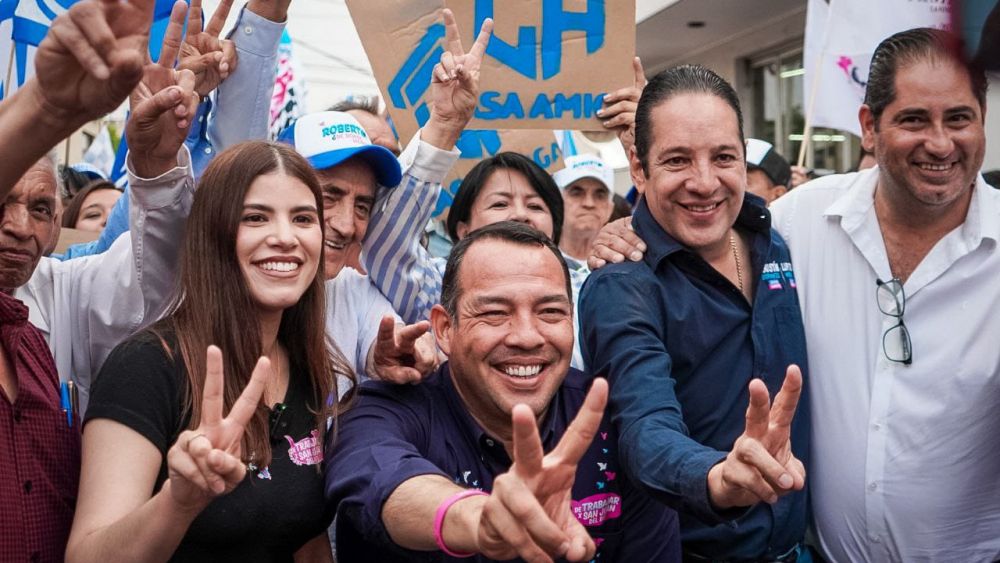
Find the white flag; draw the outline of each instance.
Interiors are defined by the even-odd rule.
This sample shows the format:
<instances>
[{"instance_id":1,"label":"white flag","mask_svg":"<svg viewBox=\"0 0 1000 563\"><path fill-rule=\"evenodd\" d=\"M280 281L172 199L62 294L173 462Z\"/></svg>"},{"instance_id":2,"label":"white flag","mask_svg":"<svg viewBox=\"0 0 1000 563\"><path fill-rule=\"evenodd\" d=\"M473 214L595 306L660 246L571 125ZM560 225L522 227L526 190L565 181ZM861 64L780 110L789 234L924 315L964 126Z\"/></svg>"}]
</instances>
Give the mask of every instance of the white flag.
<instances>
[{"instance_id":1,"label":"white flag","mask_svg":"<svg viewBox=\"0 0 1000 563\"><path fill-rule=\"evenodd\" d=\"M861 135L858 111L863 102L871 56L878 44L884 39L897 32L917 27L949 28L951 0L929 1L923 0L808 0L804 47L805 97L808 112L813 88L817 90L812 105L812 126L836 128Z\"/></svg>"},{"instance_id":2,"label":"white flag","mask_svg":"<svg viewBox=\"0 0 1000 563\"><path fill-rule=\"evenodd\" d=\"M298 59L294 56L291 38L286 28L283 33L277 51L278 57L277 70L270 108L270 133L271 139L275 139L283 129L287 127L296 119L305 113L305 90L304 73L300 67Z\"/></svg>"},{"instance_id":3,"label":"white flag","mask_svg":"<svg viewBox=\"0 0 1000 563\"><path fill-rule=\"evenodd\" d=\"M107 177L111 177L111 172L115 162L116 154L108 127L105 125L100 131L86 151L83 156L83 161L92 165L98 169Z\"/></svg>"}]
</instances>

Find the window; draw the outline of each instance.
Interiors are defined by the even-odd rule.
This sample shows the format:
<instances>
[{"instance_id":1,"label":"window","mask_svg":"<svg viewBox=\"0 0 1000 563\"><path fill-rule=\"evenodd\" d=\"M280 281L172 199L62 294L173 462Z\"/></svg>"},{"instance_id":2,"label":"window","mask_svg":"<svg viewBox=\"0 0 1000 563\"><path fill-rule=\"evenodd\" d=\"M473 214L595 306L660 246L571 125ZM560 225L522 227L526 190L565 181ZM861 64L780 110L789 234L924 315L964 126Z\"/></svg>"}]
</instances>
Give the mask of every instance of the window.
<instances>
[{"instance_id":1,"label":"window","mask_svg":"<svg viewBox=\"0 0 1000 563\"><path fill-rule=\"evenodd\" d=\"M796 164L801 148L805 123L804 75L801 46L797 46L750 60L748 65L751 106L748 135L771 142L790 163ZM860 139L852 134L839 130L824 128L812 128L812 140L805 156L805 166L822 174L844 172L855 167L860 147Z\"/></svg>"}]
</instances>

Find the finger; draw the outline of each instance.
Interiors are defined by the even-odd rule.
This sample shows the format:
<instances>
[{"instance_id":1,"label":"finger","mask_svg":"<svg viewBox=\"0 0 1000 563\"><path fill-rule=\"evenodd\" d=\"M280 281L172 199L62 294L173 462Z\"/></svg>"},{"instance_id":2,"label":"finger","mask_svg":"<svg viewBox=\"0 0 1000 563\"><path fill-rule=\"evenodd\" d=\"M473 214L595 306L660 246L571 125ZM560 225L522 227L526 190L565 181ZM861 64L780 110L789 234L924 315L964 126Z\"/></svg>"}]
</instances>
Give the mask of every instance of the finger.
<instances>
[{"instance_id":1,"label":"finger","mask_svg":"<svg viewBox=\"0 0 1000 563\"><path fill-rule=\"evenodd\" d=\"M182 70L177 72L176 76L177 80L177 84L182 90L184 98L185 116L194 116L197 110L197 105L199 101L199 96L195 93L196 79L195 74L189 70ZM183 128L187 126L178 123L178 126Z\"/></svg>"},{"instance_id":2,"label":"finger","mask_svg":"<svg viewBox=\"0 0 1000 563\"><path fill-rule=\"evenodd\" d=\"M233 4L233 0L221 0L216 9L205 30L206 33L214 37L219 37L232 8Z\"/></svg>"},{"instance_id":3,"label":"finger","mask_svg":"<svg viewBox=\"0 0 1000 563\"><path fill-rule=\"evenodd\" d=\"M794 483L792 489L797 490L801 490L805 487L806 471L804 465L798 458L793 455L789 459L785 466L786 470L793 478Z\"/></svg>"},{"instance_id":4,"label":"finger","mask_svg":"<svg viewBox=\"0 0 1000 563\"><path fill-rule=\"evenodd\" d=\"M608 106L613 103L624 101L638 102L642 91L631 86L630 87L619 89L605 95L602 101L605 106Z\"/></svg>"},{"instance_id":5,"label":"finger","mask_svg":"<svg viewBox=\"0 0 1000 563\"><path fill-rule=\"evenodd\" d=\"M380 380L402 385L419 383L422 379L422 375L420 371L414 368L397 366L396 367L384 368L381 371Z\"/></svg>"},{"instance_id":6,"label":"finger","mask_svg":"<svg viewBox=\"0 0 1000 563\"><path fill-rule=\"evenodd\" d=\"M187 9L187 5L183 0L179 0L173 4L169 21L164 36L159 57L157 64L162 67L173 69L179 52L182 40L183 28Z\"/></svg>"},{"instance_id":7,"label":"finger","mask_svg":"<svg viewBox=\"0 0 1000 563\"><path fill-rule=\"evenodd\" d=\"M499 497L507 511L514 517L514 521L520 524L531 539L531 543L539 547L549 555L555 557L560 557L564 555L569 547L569 536L550 518L531 491L521 484L502 488L497 491Z\"/></svg>"},{"instance_id":8,"label":"finger","mask_svg":"<svg viewBox=\"0 0 1000 563\"><path fill-rule=\"evenodd\" d=\"M456 70L456 64L454 55L449 50L442 53L440 64L449 78L453 79L457 77Z\"/></svg>"},{"instance_id":9,"label":"finger","mask_svg":"<svg viewBox=\"0 0 1000 563\"><path fill-rule=\"evenodd\" d=\"M185 40L189 40L199 33L203 30L203 13L201 0L190 0L188 23L188 32Z\"/></svg>"},{"instance_id":10,"label":"finger","mask_svg":"<svg viewBox=\"0 0 1000 563\"><path fill-rule=\"evenodd\" d=\"M187 449L188 453L197 466L199 471L202 475L209 491L219 495L224 490L225 486L224 480L209 466L209 455L214 449L213 445L206 435L202 434L198 434L188 440Z\"/></svg>"},{"instance_id":11,"label":"finger","mask_svg":"<svg viewBox=\"0 0 1000 563\"><path fill-rule=\"evenodd\" d=\"M425 375L432 371L437 365L437 352L431 334L424 334L414 344L413 352L414 360L414 368L423 375Z\"/></svg>"},{"instance_id":12,"label":"finger","mask_svg":"<svg viewBox=\"0 0 1000 563\"><path fill-rule=\"evenodd\" d=\"M534 414L528 405L518 404L512 409L513 459L519 474L531 476L541 471L544 453L538 433Z\"/></svg>"},{"instance_id":13,"label":"finger","mask_svg":"<svg viewBox=\"0 0 1000 563\"><path fill-rule=\"evenodd\" d=\"M766 482L773 491L783 493L791 490L794 484L794 478L786 471L785 467L772 456L761 443L755 440L744 440L739 443L737 450L737 455L741 462L753 467Z\"/></svg>"},{"instance_id":14,"label":"finger","mask_svg":"<svg viewBox=\"0 0 1000 563\"><path fill-rule=\"evenodd\" d=\"M260 403L266 381L271 373L271 364L269 358L261 357L257 362L247 386L236 401L227 417L227 419L245 428Z\"/></svg>"},{"instance_id":15,"label":"finger","mask_svg":"<svg viewBox=\"0 0 1000 563\"><path fill-rule=\"evenodd\" d=\"M154 15L156 0L129 0L128 4L139 11L142 17L134 29L126 30L129 32L148 38ZM104 0L105 6L119 6L124 3L120 0Z\"/></svg>"},{"instance_id":16,"label":"finger","mask_svg":"<svg viewBox=\"0 0 1000 563\"><path fill-rule=\"evenodd\" d=\"M454 56L463 56L465 52L462 46L461 39L456 20L452 11L447 8L443 10L443 17L445 25L447 50Z\"/></svg>"},{"instance_id":17,"label":"finger","mask_svg":"<svg viewBox=\"0 0 1000 563\"><path fill-rule=\"evenodd\" d=\"M376 341L376 347L389 347L394 349L396 344L396 340L395 336L396 332L396 323L395 318L391 315L384 315L381 320L379 326Z\"/></svg>"},{"instance_id":18,"label":"finger","mask_svg":"<svg viewBox=\"0 0 1000 563\"><path fill-rule=\"evenodd\" d=\"M635 87L641 91L646 86L647 82L640 57L636 56L633 59L634 81Z\"/></svg>"},{"instance_id":19,"label":"finger","mask_svg":"<svg viewBox=\"0 0 1000 563\"><path fill-rule=\"evenodd\" d=\"M602 262L602 265L608 263L622 263L625 259L625 255L606 244L603 244L595 242L592 251L592 256Z\"/></svg>"},{"instance_id":20,"label":"finger","mask_svg":"<svg viewBox=\"0 0 1000 563\"><path fill-rule=\"evenodd\" d=\"M76 5L69 11L69 15L76 27L86 39L86 44L78 46L82 48L85 47L96 53L104 64L110 63L110 57L116 46L115 37L108 24L106 17L100 7L94 4L82 3ZM97 78L107 78L107 73Z\"/></svg>"},{"instance_id":21,"label":"finger","mask_svg":"<svg viewBox=\"0 0 1000 563\"><path fill-rule=\"evenodd\" d=\"M746 420L745 435L758 440L762 440L767 434L769 421L770 401L768 391L765 384L759 379L754 378L749 385L749 404L746 414Z\"/></svg>"},{"instance_id":22,"label":"finger","mask_svg":"<svg viewBox=\"0 0 1000 563\"><path fill-rule=\"evenodd\" d=\"M396 339L398 346L402 351L409 352L413 351L415 342L429 331L430 325L429 321L422 321L409 325L400 325L396 333Z\"/></svg>"},{"instance_id":23,"label":"finger","mask_svg":"<svg viewBox=\"0 0 1000 563\"><path fill-rule=\"evenodd\" d=\"M222 420L224 381L224 370L221 350L213 345L208 347L206 354L206 374L203 392L202 411L202 426L213 426ZM180 90L171 87L175 100L180 101ZM152 100L159 98L165 92L159 92Z\"/></svg>"},{"instance_id":24,"label":"finger","mask_svg":"<svg viewBox=\"0 0 1000 563\"><path fill-rule=\"evenodd\" d=\"M53 25L48 32L61 45L76 58L82 68L95 77L102 80L109 77L111 71L105 61L84 36L79 27L74 22L62 22L62 25Z\"/></svg>"},{"instance_id":25,"label":"finger","mask_svg":"<svg viewBox=\"0 0 1000 563\"><path fill-rule=\"evenodd\" d=\"M506 504L501 503L489 503L484 506L483 516L499 537L499 543L514 550L518 556L526 561L549 562L553 560L537 545L533 541L522 525L509 510ZM493 494L496 495L496 487Z\"/></svg>"},{"instance_id":26,"label":"finger","mask_svg":"<svg viewBox=\"0 0 1000 563\"><path fill-rule=\"evenodd\" d=\"M635 113L619 113L613 117L602 122L603 126L609 129L614 129L624 127L631 127L635 121Z\"/></svg>"},{"instance_id":27,"label":"finger","mask_svg":"<svg viewBox=\"0 0 1000 563\"><path fill-rule=\"evenodd\" d=\"M637 102L632 100L623 100L606 106L600 110L599 115L602 119L610 119L624 113L625 114L632 114L633 116L637 108Z\"/></svg>"},{"instance_id":28,"label":"finger","mask_svg":"<svg viewBox=\"0 0 1000 563\"><path fill-rule=\"evenodd\" d=\"M474 66L478 67L478 62L482 60L491 37L494 24L492 18L486 18L483 22L475 42L469 51L468 56L475 64Z\"/></svg>"},{"instance_id":29,"label":"finger","mask_svg":"<svg viewBox=\"0 0 1000 563\"><path fill-rule=\"evenodd\" d=\"M440 83L447 83L452 79L444 68L441 63L437 63L433 68L432 73L433 81Z\"/></svg>"},{"instance_id":30,"label":"finger","mask_svg":"<svg viewBox=\"0 0 1000 563\"><path fill-rule=\"evenodd\" d=\"M743 505L748 505L760 501L773 504L778 498L778 493L764 480L759 472L752 466L740 463L729 464L723 476L729 487L735 488L752 497Z\"/></svg>"},{"instance_id":31,"label":"finger","mask_svg":"<svg viewBox=\"0 0 1000 563\"><path fill-rule=\"evenodd\" d=\"M591 270L596 270L603 267L608 263L604 259L598 258L592 254L588 259L588 265Z\"/></svg>"},{"instance_id":32,"label":"finger","mask_svg":"<svg viewBox=\"0 0 1000 563\"><path fill-rule=\"evenodd\" d=\"M240 459L222 450L216 449L211 452L208 460L210 467L224 482L223 492L227 489L231 490L237 486L246 476L247 468Z\"/></svg>"},{"instance_id":33,"label":"finger","mask_svg":"<svg viewBox=\"0 0 1000 563\"><path fill-rule=\"evenodd\" d=\"M590 561L594 556L596 552L596 546L586 529L571 513L568 517L568 528L565 532L570 539L569 547L564 556L568 561Z\"/></svg>"},{"instance_id":34,"label":"finger","mask_svg":"<svg viewBox=\"0 0 1000 563\"><path fill-rule=\"evenodd\" d=\"M608 385L606 380L602 378L595 378L587 395L583 405L553 451L553 454L562 458L568 463L576 465L587 450L596 435L603 417L608 395Z\"/></svg>"},{"instance_id":35,"label":"finger","mask_svg":"<svg viewBox=\"0 0 1000 563\"><path fill-rule=\"evenodd\" d=\"M782 443L787 440L801 394L803 382L800 368L793 364L788 366L783 384L776 397L770 411L770 422L778 442Z\"/></svg>"},{"instance_id":36,"label":"finger","mask_svg":"<svg viewBox=\"0 0 1000 563\"><path fill-rule=\"evenodd\" d=\"M222 40L220 44L222 51L223 57L219 67L221 72L225 72L227 77L235 71L238 60L237 50L233 41L229 40Z\"/></svg>"},{"instance_id":37,"label":"finger","mask_svg":"<svg viewBox=\"0 0 1000 563\"><path fill-rule=\"evenodd\" d=\"M211 490L204 476L193 459L185 452L180 451L172 447L168 453L167 460L169 472L172 477L177 476L189 482L198 488L207 492Z\"/></svg>"}]
</instances>

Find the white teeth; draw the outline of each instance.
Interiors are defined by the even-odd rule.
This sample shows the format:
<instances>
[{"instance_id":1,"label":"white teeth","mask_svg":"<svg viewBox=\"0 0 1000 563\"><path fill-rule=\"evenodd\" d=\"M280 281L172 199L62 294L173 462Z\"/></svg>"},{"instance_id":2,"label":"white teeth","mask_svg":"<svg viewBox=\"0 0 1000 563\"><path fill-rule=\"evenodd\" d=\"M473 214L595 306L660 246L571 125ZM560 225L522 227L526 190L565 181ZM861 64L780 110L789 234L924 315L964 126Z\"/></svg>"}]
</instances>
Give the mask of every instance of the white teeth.
<instances>
[{"instance_id":1,"label":"white teeth","mask_svg":"<svg viewBox=\"0 0 1000 563\"><path fill-rule=\"evenodd\" d=\"M687 205L686 207L690 210L697 212L707 212L712 210L718 207L719 203L707 206L703 206Z\"/></svg>"},{"instance_id":2,"label":"white teeth","mask_svg":"<svg viewBox=\"0 0 1000 563\"><path fill-rule=\"evenodd\" d=\"M932 164L922 163L918 165L921 169L933 171L943 171L948 170L952 166L949 164Z\"/></svg>"},{"instance_id":3,"label":"white teeth","mask_svg":"<svg viewBox=\"0 0 1000 563\"><path fill-rule=\"evenodd\" d=\"M265 270L284 272L288 272L296 270L299 268L299 264L291 262L264 262L259 264L259 267Z\"/></svg>"},{"instance_id":4,"label":"white teeth","mask_svg":"<svg viewBox=\"0 0 1000 563\"><path fill-rule=\"evenodd\" d=\"M508 376L527 378L536 376L541 371L542 367L541 365L534 365L530 366L509 366L503 369Z\"/></svg>"},{"instance_id":5,"label":"white teeth","mask_svg":"<svg viewBox=\"0 0 1000 563\"><path fill-rule=\"evenodd\" d=\"M326 239L325 244L326 246L337 250L341 250L347 247L346 243L336 243L332 241Z\"/></svg>"}]
</instances>

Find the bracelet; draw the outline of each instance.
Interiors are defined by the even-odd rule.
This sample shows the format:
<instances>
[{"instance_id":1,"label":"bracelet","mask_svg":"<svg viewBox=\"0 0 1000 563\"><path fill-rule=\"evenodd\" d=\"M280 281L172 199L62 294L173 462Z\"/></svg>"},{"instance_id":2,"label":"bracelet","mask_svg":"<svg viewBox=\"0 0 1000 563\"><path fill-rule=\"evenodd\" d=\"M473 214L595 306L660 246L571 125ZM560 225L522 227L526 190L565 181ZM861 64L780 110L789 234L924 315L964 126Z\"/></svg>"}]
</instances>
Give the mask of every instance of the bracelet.
<instances>
[{"instance_id":1,"label":"bracelet","mask_svg":"<svg viewBox=\"0 0 1000 563\"><path fill-rule=\"evenodd\" d=\"M489 494L479 489L468 489L457 493L445 499L438 507L436 511L434 525L434 533L435 541L440 550L451 557L462 558L470 557L477 554L475 553L452 552L446 545L443 538L442 531L445 516L450 507L457 502L471 496L489 496Z\"/></svg>"}]
</instances>

